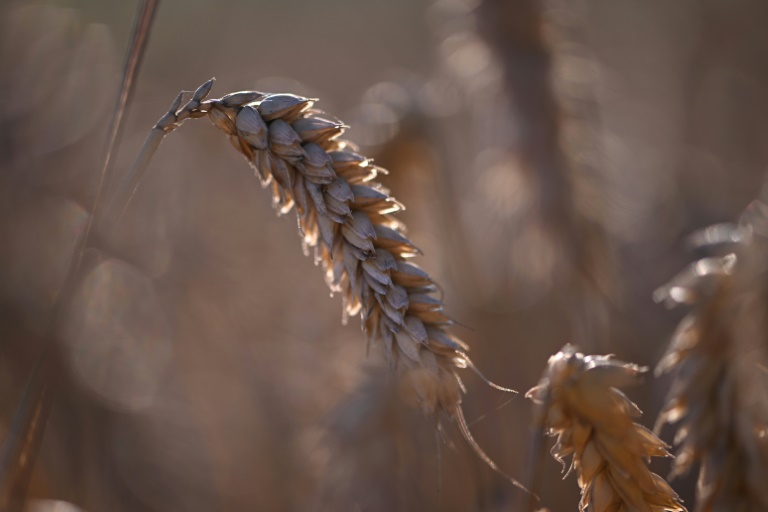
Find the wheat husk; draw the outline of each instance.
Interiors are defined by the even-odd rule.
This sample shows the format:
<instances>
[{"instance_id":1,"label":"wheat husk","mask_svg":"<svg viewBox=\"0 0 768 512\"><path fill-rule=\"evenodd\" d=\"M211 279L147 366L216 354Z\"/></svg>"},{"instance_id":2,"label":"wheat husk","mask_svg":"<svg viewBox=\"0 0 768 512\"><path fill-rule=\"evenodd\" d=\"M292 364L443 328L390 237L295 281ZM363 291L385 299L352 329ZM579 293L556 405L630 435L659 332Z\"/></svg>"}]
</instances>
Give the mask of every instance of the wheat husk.
<instances>
[{"instance_id":1,"label":"wheat husk","mask_svg":"<svg viewBox=\"0 0 768 512\"><path fill-rule=\"evenodd\" d=\"M565 466L564 458L572 454L569 472L576 471L581 492L580 511L587 509L591 512L622 511L642 512L661 511L685 511L681 501L665 480L648 469L646 459L653 457L668 457L667 445L645 427L633 421L642 413L618 388L634 384L645 368L613 359L609 356L586 356L568 344L557 354L551 357L542 380L525 395L539 405L539 421L549 435L558 437L551 454Z\"/></svg>"},{"instance_id":2,"label":"wheat husk","mask_svg":"<svg viewBox=\"0 0 768 512\"><path fill-rule=\"evenodd\" d=\"M768 511L768 397L766 323L766 264L768 253L765 206L755 203L747 210L740 225L717 225L695 234L691 240L697 245L717 245L729 251L725 256L711 256L697 261L657 292L656 298L671 305L690 304L693 308L680 323L663 358L656 369L657 373L674 372L674 380L657 423L657 429L667 422L676 424L677 457L673 467L673 475L684 474L696 464L700 465L697 489L696 511L701 512L741 511Z\"/></svg>"}]
</instances>

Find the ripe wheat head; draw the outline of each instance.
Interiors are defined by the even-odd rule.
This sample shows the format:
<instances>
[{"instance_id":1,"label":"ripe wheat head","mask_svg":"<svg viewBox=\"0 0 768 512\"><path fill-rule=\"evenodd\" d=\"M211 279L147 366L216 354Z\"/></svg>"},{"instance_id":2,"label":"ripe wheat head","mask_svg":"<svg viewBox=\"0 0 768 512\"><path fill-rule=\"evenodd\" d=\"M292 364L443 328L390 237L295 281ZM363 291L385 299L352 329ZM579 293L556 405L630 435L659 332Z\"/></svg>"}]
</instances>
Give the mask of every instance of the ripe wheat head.
<instances>
[{"instance_id":1,"label":"ripe wheat head","mask_svg":"<svg viewBox=\"0 0 768 512\"><path fill-rule=\"evenodd\" d=\"M569 472L576 470L581 491L580 511L588 508L590 512L626 511L639 512L665 511L676 512L685 510L677 495L663 478L649 470L645 459L652 457L668 457L667 446L652 432L632 420L642 413L618 388L637 383L638 376L646 369L613 359L609 356L586 356L569 345L550 358L542 381L525 395L539 404L540 423L557 441L552 450L553 456L564 465L564 456L573 455Z\"/></svg>"},{"instance_id":2,"label":"ripe wheat head","mask_svg":"<svg viewBox=\"0 0 768 512\"><path fill-rule=\"evenodd\" d=\"M331 291L342 295L344 320L359 313L368 342L380 344L387 360L411 386L421 409L438 420L445 416L455 421L474 450L493 468L498 469L475 443L468 429L460 406L463 387L456 370L470 367L491 386L507 391L484 378L467 357L468 346L446 330L455 322L444 312L442 300L435 295L440 288L429 275L411 260L422 252L405 236L405 226L393 215L404 208L376 179L384 170L359 153L355 144L339 138L346 127L340 121L312 108L315 100L290 94L272 94L253 91L236 92L217 99L206 99L213 83L211 79L198 88L186 104L181 107L182 93L175 99L167 113L157 122L133 168L107 210L125 209L149 160L164 136L187 119L206 117L229 138L230 142L247 160L264 186L271 189L274 207L282 214L295 210L305 254L314 253L315 262L321 266Z\"/></svg>"}]
</instances>

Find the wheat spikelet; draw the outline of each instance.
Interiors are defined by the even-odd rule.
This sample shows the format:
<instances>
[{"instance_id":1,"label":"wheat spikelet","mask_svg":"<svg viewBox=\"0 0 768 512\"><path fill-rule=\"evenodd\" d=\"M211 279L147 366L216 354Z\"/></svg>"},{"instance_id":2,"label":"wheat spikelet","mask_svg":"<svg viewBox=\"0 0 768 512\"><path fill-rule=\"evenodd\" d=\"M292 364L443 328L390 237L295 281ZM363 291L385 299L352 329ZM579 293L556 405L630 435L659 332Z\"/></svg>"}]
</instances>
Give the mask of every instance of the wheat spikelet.
<instances>
[{"instance_id":1,"label":"wheat spikelet","mask_svg":"<svg viewBox=\"0 0 768 512\"><path fill-rule=\"evenodd\" d=\"M552 450L553 456L562 463L565 456L573 455L570 471L576 469L581 493L580 511L589 508L590 512L619 511L685 511L680 500L664 479L649 470L644 458L669 456L666 445L650 431L632 420L642 413L618 388L636 383L638 377L645 369L613 359L609 356L586 356L569 344L549 360L547 369L540 383L525 395L539 404L540 422L557 441Z\"/></svg>"},{"instance_id":2,"label":"wheat spikelet","mask_svg":"<svg viewBox=\"0 0 768 512\"><path fill-rule=\"evenodd\" d=\"M657 368L657 374L676 370L675 379L658 420L658 425L679 422L675 442L679 447L672 474L686 473L694 463L700 463L696 510L703 512L726 511L767 511L768 507L768 409L766 369L766 312L765 263L768 253L765 238L766 217L759 204L754 204L747 212L740 227L724 225L713 226L694 236L694 243L735 242L734 251L722 257L710 257L699 260L656 293L657 300L666 300L668 304L693 303L695 307L681 322Z\"/></svg>"}]
</instances>

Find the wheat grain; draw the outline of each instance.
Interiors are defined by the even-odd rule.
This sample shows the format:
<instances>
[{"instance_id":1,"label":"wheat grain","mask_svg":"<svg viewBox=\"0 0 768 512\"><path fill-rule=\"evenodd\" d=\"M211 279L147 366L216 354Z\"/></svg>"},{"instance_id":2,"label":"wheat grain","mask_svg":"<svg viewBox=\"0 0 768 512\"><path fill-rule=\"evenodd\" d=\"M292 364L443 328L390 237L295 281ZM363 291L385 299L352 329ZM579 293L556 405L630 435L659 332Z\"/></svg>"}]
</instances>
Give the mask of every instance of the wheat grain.
<instances>
[{"instance_id":1,"label":"wheat grain","mask_svg":"<svg viewBox=\"0 0 768 512\"><path fill-rule=\"evenodd\" d=\"M613 359L609 356L586 356L568 344L562 351L550 358L546 372L539 384L525 395L539 404L540 425L546 428L549 435L558 436L552 455L563 464L564 457L573 454L570 470L576 470L581 491L580 509L597 512L612 511L685 511L678 497L665 480L648 469L645 458L669 456L666 445L650 431L632 420L642 413L618 388L636 383L638 376L646 369Z\"/></svg>"},{"instance_id":2,"label":"wheat grain","mask_svg":"<svg viewBox=\"0 0 768 512\"><path fill-rule=\"evenodd\" d=\"M765 264L767 254L764 207L755 204L748 210L740 227L724 225L713 226L694 236L695 242L723 242L734 245L730 253L722 257L710 257L699 260L657 292L656 297L672 306L682 303L694 303L694 308L681 322L657 368L657 373L675 372L675 379L657 423L657 429L665 423L679 423L674 443L680 446L672 475L686 473L694 463L700 463L696 510L702 512L729 511L767 511L768 507L768 412L766 369L766 311Z\"/></svg>"}]
</instances>

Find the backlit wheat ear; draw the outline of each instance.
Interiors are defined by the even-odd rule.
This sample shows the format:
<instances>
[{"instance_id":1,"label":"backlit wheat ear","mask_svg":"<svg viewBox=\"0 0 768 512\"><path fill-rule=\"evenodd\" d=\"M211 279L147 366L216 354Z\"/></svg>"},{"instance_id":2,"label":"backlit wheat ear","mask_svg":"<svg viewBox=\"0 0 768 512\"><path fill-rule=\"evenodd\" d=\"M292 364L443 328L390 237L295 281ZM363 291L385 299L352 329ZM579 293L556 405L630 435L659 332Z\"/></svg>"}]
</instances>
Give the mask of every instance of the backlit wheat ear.
<instances>
[{"instance_id":1,"label":"backlit wheat ear","mask_svg":"<svg viewBox=\"0 0 768 512\"><path fill-rule=\"evenodd\" d=\"M370 342L381 340L389 362L406 368L423 410L429 413L445 413L456 417L460 401L461 385L454 370L466 366L465 345L444 330L453 322L444 314L441 301L432 294L437 290L432 278L409 260L421 252L404 234L404 225L392 215L403 208L381 185L373 181L383 170L358 153L355 145L338 139L346 127L338 121L312 109L314 100L288 94L267 94L255 101L246 93L248 103L232 102L229 96L210 102L208 115L213 124L228 135L232 144L254 168L264 187L271 187L274 206L283 214L295 207L305 252L313 249L316 263L321 264L330 290L342 294L344 316L361 314L364 330Z\"/></svg>"},{"instance_id":2,"label":"backlit wheat ear","mask_svg":"<svg viewBox=\"0 0 768 512\"><path fill-rule=\"evenodd\" d=\"M699 260L657 292L656 298L672 305L691 302L695 307L681 322L665 355L657 367L657 373L677 372L657 425L680 422L674 442L680 446L672 474L685 473L697 462L701 467L698 484L696 510L701 512L728 511L768 511L768 365L767 319L768 291L766 277L768 246L764 207L756 202L748 210L740 226L719 225L708 228L692 238L698 243L726 242L734 252L721 257L710 257Z\"/></svg>"},{"instance_id":3,"label":"backlit wheat ear","mask_svg":"<svg viewBox=\"0 0 768 512\"><path fill-rule=\"evenodd\" d=\"M468 367L476 371L466 354L468 347L445 329L454 322L444 313L442 301L434 295L438 288L428 274L410 260L421 251L405 236L405 227L393 214L404 208L375 179L382 169L360 154L352 143L338 139L346 126L312 107L315 100L289 94L269 94L251 91L233 93L219 99L205 100L213 84L212 79L196 90L188 103L181 108L182 95L176 98L169 111L155 126L134 166L118 192L110 210L116 212L125 208L150 158L164 136L189 118L208 117L214 125L225 133L234 147L244 155L265 187L271 187L274 205L281 214L295 209L305 252L313 249L316 263L321 264L329 289L342 295L344 316L360 314L369 343L379 340L391 365L402 370L414 388L422 410L436 416L444 413L457 420L464 434L482 457L493 466L471 439L460 409L462 385L455 370Z\"/></svg>"},{"instance_id":4,"label":"backlit wheat ear","mask_svg":"<svg viewBox=\"0 0 768 512\"><path fill-rule=\"evenodd\" d=\"M569 471L576 470L581 491L580 511L588 508L591 512L620 511L685 511L680 500L664 479L648 470L646 459L652 457L668 457L667 446L650 431L632 420L642 413L618 388L637 383L638 376L646 369L613 359L609 356L586 356L568 344L562 351L550 358L547 369L540 383L525 395L538 404L541 422L550 436L558 436L552 451L553 456L562 463L565 456L573 455Z\"/></svg>"}]
</instances>

